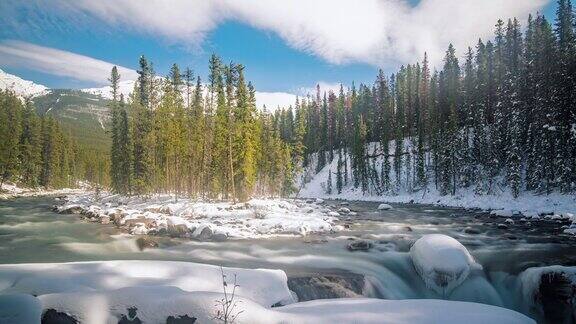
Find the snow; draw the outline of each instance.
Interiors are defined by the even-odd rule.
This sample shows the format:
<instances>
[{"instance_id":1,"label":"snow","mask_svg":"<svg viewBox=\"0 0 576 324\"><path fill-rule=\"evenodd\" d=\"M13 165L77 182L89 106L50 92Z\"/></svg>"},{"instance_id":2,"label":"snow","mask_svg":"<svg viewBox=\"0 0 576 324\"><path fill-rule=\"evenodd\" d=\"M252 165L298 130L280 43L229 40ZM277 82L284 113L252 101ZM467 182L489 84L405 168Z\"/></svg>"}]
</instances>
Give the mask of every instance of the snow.
<instances>
[{"instance_id":1,"label":"snow","mask_svg":"<svg viewBox=\"0 0 576 324\"><path fill-rule=\"evenodd\" d=\"M337 217L328 214L327 210L318 204L282 199L253 199L245 203L217 202L200 201L188 199L179 199L176 203L173 196L157 195L150 198L130 197L103 194L98 197L91 193L74 195L67 198L67 203L58 209L62 212L73 209L81 209L81 212L96 220L103 221L112 220L119 226L125 227L133 234L150 234L164 232L168 234L205 240L209 239L218 240L229 238L263 238L284 235L299 235L304 236L314 233L328 233L336 230Z\"/></svg>"},{"instance_id":2,"label":"snow","mask_svg":"<svg viewBox=\"0 0 576 324\"><path fill-rule=\"evenodd\" d=\"M174 287L184 291L222 292L222 284L220 266L184 262L166 261L97 261L93 262L53 263L0 265L0 293L20 293L36 295L43 295L63 293L99 291L107 291L136 286L145 287ZM277 303L288 304L294 302L293 296L288 288L286 274L281 270L257 269L222 268L229 279L236 275L240 286L236 292L239 296L248 298L267 307Z\"/></svg>"},{"instance_id":3,"label":"snow","mask_svg":"<svg viewBox=\"0 0 576 324\"><path fill-rule=\"evenodd\" d=\"M53 189L35 188L24 188L12 183L3 183L0 189L0 200L13 199L11 198L24 197L40 196L49 195L58 195L77 194L85 191L82 189L75 189L67 188L52 190Z\"/></svg>"},{"instance_id":4,"label":"snow","mask_svg":"<svg viewBox=\"0 0 576 324\"><path fill-rule=\"evenodd\" d=\"M48 88L42 85L34 83L34 82L22 79L14 75L7 73L0 69L0 89L5 90L9 90L14 91L15 94L21 97L34 97L46 94L49 90Z\"/></svg>"},{"instance_id":5,"label":"snow","mask_svg":"<svg viewBox=\"0 0 576 324\"><path fill-rule=\"evenodd\" d=\"M99 96L106 99L112 99L112 89L110 85L102 87L92 88L81 89L82 92L84 92ZM136 81L134 80L124 80L119 82L119 94L123 94L125 99L128 99L131 93L133 92Z\"/></svg>"},{"instance_id":6,"label":"snow","mask_svg":"<svg viewBox=\"0 0 576 324\"><path fill-rule=\"evenodd\" d=\"M460 188L455 195L443 195L435 189L433 184L429 185L428 190L410 191L405 188L401 188L397 192L378 195L374 192L364 194L360 188L354 188L349 178L349 185L344 187L339 195L334 189L332 194L326 194L326 182L330 171L334 174L337 169L338 155L336 151L336 158L325 166L318 174L314 174L313 170L316 166L315 155L311 157L311 167L304 171L302 178L305 183L299 193L299 197L306 198L337 199L361 201L370 201L386 203L413 203L466 208L476 208L491 211L495 215L506 218L523 216L530 217L546 214L556 214L561 215L576 214L576 195L553 193L546 195L541 195L525 191L521 192L519 197L515 198L509 190L497 188L495 193L490 195L477 195L474 186L470 188ZM368 150L372 152L379 144L370 142ZM348 157L348 174L353 174L350 170L352 158ZM382 158L378 158L376 162L378 166L382 162ZM409 141L405 141L405 147L409 149ZM395 180L392 171L391 182ZM402 170L403 178L407 170ZM389 144L393 147L394 141Z\"/></svg>"},{"instance_id":7,"label":"snow","mask_svg":"<svg viewBox=\"0 0 576 324\"><path fill-rule=\"evenodd\" d=\"M452 290L464 282L472 270L481 269L481 265L477 264L466 248L455 239L445 235L439 234L432 234L424 236L416 241L410 250L410 255L415 268L417 272L423 280L427 287L442 295L450 294Z\"/></svg>"},{"instance_id":8,"label":"snow","mask_svg":"<svg viewBox=\"0 0 576 324\"><path fill-rule=\"evenodd\" d=\"M474 303L437 300L390 300L368 299L338 299L336 300L318 300L302 303L298 303L279 308L278 311L290 316L281 320L291 323L382 323L392 324L409 323L419 324L432 323L444 323L448 324L455 323L479 324L494 323L536 323L527 317L518 313L498 307ZM282 321L277 319L277 323Z\"/></svg>"},{"instance_id":9,"label":"snow","mask_svg":"<svg viewBox=\"0 0 576 324\"><path fill-rule=\"evenodd\" d=\"M123 316L133 320L137 317L142 323L165 323L168 317L188 316L196 319L198 323L215 322L219 306L217 301L223 299L220 267L192 263L164 261L103 261L73 263L0 265L0 322L17 324L39 323L41 312L51 309L64 313L83 323L118 323ZM360 298L329 299L295 303L287 285L287 275L281 270L222 268L229 282L235 273L239 286L234 299L237 303L231 314L239 314L235 323L379 323L482 323L536 323L527 317L514 311L482 304L441 300L391 300ZM288 306L270 307L278 302Z\"/></svg>"}]
</instances>

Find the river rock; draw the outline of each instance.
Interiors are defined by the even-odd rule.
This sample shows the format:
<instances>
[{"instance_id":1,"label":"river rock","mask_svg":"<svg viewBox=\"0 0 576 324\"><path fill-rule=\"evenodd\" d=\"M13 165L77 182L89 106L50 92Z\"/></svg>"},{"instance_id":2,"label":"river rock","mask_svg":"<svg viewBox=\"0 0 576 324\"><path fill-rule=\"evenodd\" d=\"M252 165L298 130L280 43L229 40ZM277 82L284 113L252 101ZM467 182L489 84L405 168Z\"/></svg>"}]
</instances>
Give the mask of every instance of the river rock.
<instances>
[{"instance_id":1,"label":"river rock","mask_svg":"<svg viewBox=\"0 0 576 324\"><path fill-rule=\"evenodd\" d=\"M393 208L391 205L383 203L378 206L378 210L389 210Z\"/></svg>"},{"instance_id":2,"label":"river rock","mask_svg":"<svg viewBox=\"0 0 576 324\"><path fill-rule=\"evenodd\" d=\"M82 213L83 209L80 205L66 205L59 208L59 213L64 214L78 214Z\"/></svg>"},{"instance_id":3,"label":"river rock","mask_svg":"<svg viewBox=\"0 0 576 324\"><path fill-rule=\"evenodd\" d=\"M508 226L504 224L497 224L497 228L500 229L508 229Z\"/></svg>"},{"instance_id":4,"label":"river rock","mask_svg":"<svg viewBox=\"0 0 576 324\"><path fill-rule=\"evenodd\" d=\"M349 208L343 207L339 209L338 212L344 214L349 214L351 212Z\"/></svg>"},{"instance_id":5,"label":"river rock","mask_svg":"<svg viewBox=\"0 0 576 324\"><path fill-rule=\"evenodd\" d=\"M206 226L207 227L204 227L196 237L197 239L202 241L210 239L213 235L213 231L210 227Z\"/></svg>"},{"instance_id":6,"label":"river rock","mask_svg":"<svg viewBox=\"0 0 576 324\"><path fill-rule=\"evenodd\" d=\"M321 299L348 298L362 297L364 288L366 285L366 281L363 275L349 273L342 275L320 275L308 277L298 277L288 278L288 288L297 295L299 302Z\"/></svg>"},{"instance_id":7,"label":"river rock","mask_svg":"<svg viewBox=\"0 0 576 324\"><path fill-rule=\"evenodd\" d=\"M228 235L224 233L215 233L209 238L213 241L218 242L222 242L227 240L228 239Z\"/></svg>"},{"instance_id":8,"label":"river rock","mask_svg":"<svg viewBox=\"0 0 576 324\"><path fill-rule=\"evenodd\" d=\"M167 227L167 234L173 237L182 237L186 235L189 231L188 227L184 224L171 224L169 223Z\"/></svg>"},{"instance_id":9,"label":"river rock","mask_svg":"<svg viewBox=\"0 0 576 324\"><path fill-rule=\"evenodd\" d=\"M479 230L471 227L468 227L464 229L464 233L469 234L471 234L476 235L482 233Z\"/></svg>"},{"instance_id":10,"label":"river rock","mask_svg":"<svg viewBox=\"0 0 576 324\"><path fill-rule=\"evenodd\" d=\"M172 315L168 317L166 321L166 324L195 324L197 319L195 317L191 317L187 315L172 316Z\"/></svg>"},{"instance_id":11,"label":"river rock","mask_svg":"<svg viewBox=\"0 0 576 324\"><path fill-rule=\"evenodd\" d=\"M78 320L71 316L65 313L56 311L55 309L48 309L43 313L41 321L42 324L75 324L79 323Z\"/></svg>"},{"instance_id":12,"label":"river rock","mask_svg":"<svg viewBox=\"0 0 576 324\"><path fill-rule=\"evenodd\" d=\"M110 223L110 221L111 221L109 216L102 216L100 219L100 223L106 225Z\"/></svg>"},{"instance_id":13,"label":"river rock","mask_svg":"<svg viewBox=\"0 0 576 324\"><path fill-rule=\"evenodd\" d=\"M514 220L510 218L507 218L505 221L506 224L514 224Z\"/></svg>"},{"instance_id":14,"label":"river rock","mask_svg":"<svg viewBox=\"0 0 576 324\"><path fill-rule=\"evenodd\" d=\"M347 245L347 249L350 251L367 251L373 248L373 244L371 242L362 240L357 240L359 241L354 241L350 243Z\"/></svg>"},{"instance_id":15,"label":"river rock","mask_svg":"<svg viewBox=\"0 0 576 324\"><path fill-rule=\"evenodd\" d=\"M157 242L152 239L148 237L140 237L136 240L136 244L137 244L140 251L142 251L149 248L156 248L159 246Z\"/></svg>"}]
</instances>

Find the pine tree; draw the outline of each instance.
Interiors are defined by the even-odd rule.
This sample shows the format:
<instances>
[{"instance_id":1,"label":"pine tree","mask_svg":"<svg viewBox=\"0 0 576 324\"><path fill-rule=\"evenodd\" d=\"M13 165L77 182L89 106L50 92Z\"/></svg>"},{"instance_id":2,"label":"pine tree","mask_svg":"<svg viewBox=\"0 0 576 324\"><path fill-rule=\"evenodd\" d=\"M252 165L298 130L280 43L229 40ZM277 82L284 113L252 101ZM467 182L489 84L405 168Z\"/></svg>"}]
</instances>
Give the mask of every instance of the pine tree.
<instances>
[{"instance_id":1,"label":"pine tree","mask_svg":"<svg viewBox=\"0 0 576 324\"><path fill-rule=\"evenodd\" d=\"M133 93L133 98L131 102L131 108L133 123L132 127L133 141L133 155L132 172L134 192L139 195L148 193L152 189L151 185L153 165L152 147L153 141L152 126L152 115L150 99L151 95L151 68L143 55L140 59L140 69L138 72L139 76L137 82L137 91Z\"/></svg>"},{"instance_id":2,"label":"pine tree","mask_svg":"<svg viewBox=\"0 0 576 324\"><path fill-rule=\"evenodd\" d=\"M329 172L326 185L326 192L329 196L330 195L332 194L332 172L330 169Z\"/></svg>"}]
</instances>

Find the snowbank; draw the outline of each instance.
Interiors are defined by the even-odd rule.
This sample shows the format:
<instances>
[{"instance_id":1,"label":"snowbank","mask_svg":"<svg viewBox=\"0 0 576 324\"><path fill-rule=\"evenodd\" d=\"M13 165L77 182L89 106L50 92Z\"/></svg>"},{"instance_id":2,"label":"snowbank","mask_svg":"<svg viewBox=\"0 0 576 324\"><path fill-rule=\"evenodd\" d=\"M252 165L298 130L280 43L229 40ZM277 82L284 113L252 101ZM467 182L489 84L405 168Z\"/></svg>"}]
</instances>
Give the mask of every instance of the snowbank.
<instances>
[{"instance_id":1,"label":"snowbank","mask_svg":"<svg viewBox=\"0 0 576 324\"><path fill-rule=\"evenodd\" d=\"M448 236L440 234L431 234L424 236L416 241L410 250L410 255L413 263L416 270L427 286L439 294L444 295L448 294L465 280L473 269L481 269L480 265L476 263L466 248L456 240Z\"/></svg>"},{"instance_id":2,"label":"snowbank","mask_svg":"<svg viewBox=\"0 0 576 324\"><path fill-rule=\"evenodd\" d=\"M222 292L222 281L220 267L211 265L184 262L148 261L99 261L97 262L81 262L69 263L0 265L0 293L22 293L36 295L63 293L115 290L135 286L146 287L171 286L189 292L193 291ZM250 299L267 307L277 303L287 304L295 301L288 288L286 274L281 270L227 268L223 268L225 275L230 279L236 275L240 286L237 290L237 294Z\"/></svg>"},{"instance_id":3,"label":"snowbank","mask_svg":"<svg viewBox=\"0 0 576 324\"><path fill-rule=\"evenodd\" d=\"M257 238L281 235L300 235L305 236L311 233L324 233L334 231L336 218L327 214L327 210L316 203L309 203L279 199L254 199L244 203L233 204L229 202L205 202L186 199L179 199L176 203L173 196L157 196L147 199L136 197L123 197L116 195L106 195L97 197L93 194L82 194L68 197L65 205L57 207L59 212L81 213L94 220L104 223L113 222L117 225L126 228L131 234L166 234L176 236L218 241L230 238Z\"/></svg>"},{"instance_id":4,"label":"snowbank","mask_svg":"<svg viewBox=\"0 0 576 324\"><path fill-rule=\"evenodd\" d=\"M531 324L536 322L521 314L499 307L473 303L436 300L391 300L369 299L345 299L319 300L294 304L282 307L268 308L244 297L237 297L236 306L230 314L237 315L235 323L265 324L272 323L300 323L304 324L333 323L382 323L401 324L454 323L483 324L487 323L500 324ZM134 287L105 292L101 291L77 292L45 295L37 297L44 310L52 309L66 314L85 324L117 323L122 317L140 323L165 323L169 317L195 319L197 323L221 322L216 320L219 309L217 302L223 294L207 292L186 292L174 287ZM11 312L25 317L27 311L20 307ZM39 319L34 321L9 321L13 324L26 323L39 323ZM39 307L35 307L33 313L37 315Z\"/></svg>"},{"instance_id":5,"label":"snowbank","mask_svg":"<svg viewBox=\"0 0 576 324\"><path fill-rule=\"evenodd\" d=\"M14 184L4 183L0 189L0 200L13 199L13 198L22 197L42 196L47 195L58 195L79 194L85 191L82 189L72 189L68 188L53 190L48 190L41 188L22 188Z\"/></svg>"}]
</instances>

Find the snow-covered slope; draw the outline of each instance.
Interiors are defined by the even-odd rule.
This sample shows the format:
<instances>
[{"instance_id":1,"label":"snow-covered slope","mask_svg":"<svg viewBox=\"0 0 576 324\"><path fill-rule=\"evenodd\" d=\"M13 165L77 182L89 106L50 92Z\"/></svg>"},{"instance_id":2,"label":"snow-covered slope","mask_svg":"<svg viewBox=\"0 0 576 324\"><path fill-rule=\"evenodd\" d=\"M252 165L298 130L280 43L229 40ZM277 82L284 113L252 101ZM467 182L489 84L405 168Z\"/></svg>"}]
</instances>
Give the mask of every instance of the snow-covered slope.
<instances>
[{"instance_id":1,"label":"snow-covered slope","mask_svg":"<svg viewBox=\"0 0 576 324\"><path fill-rule=\"evenodd\" d=\"M49 89L43 85L37 84L31 81L25 80L17 76L7 73L0 69L0 89L5 90L7 89L15 92L18 96L27 97L34 97L42 95L47 93Z\"/></svg>"},{"instance_id":2,"label":"snow-covered slope","mask_svg":"<svg viewBox=\"0 0 576 324\"><path fill-rule=\"evenodd\" d=\"M100 96L106 99L112 99L112 90L111 86L106 86L102 87L81 89L81 91L95 95ZM124 95L127 99L132 92L134 88L136 81L132 80L123 80L125 81L120 81L119 86L119 90L120 94Z\"/></svg>"},{"instance_id":3,"label":"snow-covered slope","mask_svg":"<svg viewBox=\"0 0 576 324\"><path fill-rule=\"evenodd\" d=\"M314 170L316 166L317 156L313 156L310 164L305 173L306 182L298 194L303 198L345 199L350 200L373 201L399 203L410 203L433 204L447 206L467 208L478 208L486 210L494 210L494 214L507 217L530 217L537 218L543 214L553 214L555 218L569 218L575 221L574 227L566 231L576 233L576 197L572 195L564 195L560 193L554 193L547 195L540 195L527 191L522 191L519 197L514 198L510 190L505 188L501 191L493 194L477 195L474 187L459 189L455 195L442 195L435 187L432 178L426 190L408 190L405 186L406 179L413 170L406 170L405 163L402 164L401 176L403 177L403 185L399 188L395 188L390 192L378 195L371 184L368 193L363 193L361 188L354 188L351 178L351 157L347 155L348 183L342 189L342 193L337 193L336 182L336 174L338 162L338 155L336 151L334 160L328 163L321 171L315 174ZM332 193L327 194L327 181L331 171ZM378 144L372 142L369 146L369 152L379 151ZM380 157L375 160L377 170L380 170L383 159ZM390 174L391 183L395 183L396 179L393 170ZM391 149L395 146L392 140L390 144ZM409 145L407 140L404 147Z\"/></svg>"}]
</instances>

